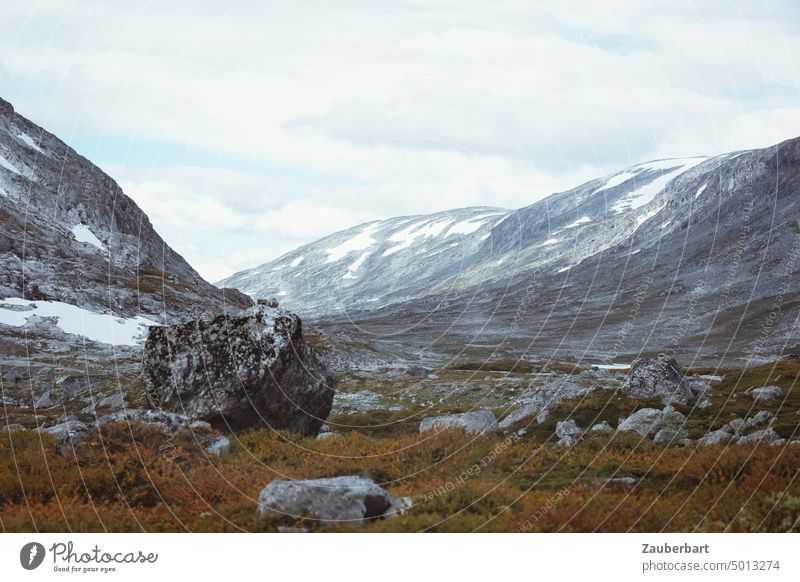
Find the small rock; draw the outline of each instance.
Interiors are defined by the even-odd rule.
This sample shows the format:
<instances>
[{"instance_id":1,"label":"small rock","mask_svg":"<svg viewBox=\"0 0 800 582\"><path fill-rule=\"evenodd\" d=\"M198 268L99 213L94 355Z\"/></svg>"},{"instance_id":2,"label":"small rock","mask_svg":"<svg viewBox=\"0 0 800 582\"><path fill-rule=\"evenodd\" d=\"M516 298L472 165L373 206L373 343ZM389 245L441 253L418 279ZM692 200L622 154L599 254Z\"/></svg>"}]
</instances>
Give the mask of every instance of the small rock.
<instances>
[{"instance_id":1,"label":"small rock","mask_svg":"<svg viewBox=\"0 0 800 582\"><path fill-rule=\"evenodd\" d=\"M44 429L41 431L50 434L56 438L57 448L62 454L67 452L73 447L81 442L85 441L90 435L89 427L85 424L77 420L68 420L49 428Z\"/></svg>"},{"instance_id":2,"label":"small rock","mask_svg":"<svg viewBox=\"0 0 800 582\"><path fill-rule=\"evenodd\" d=\"M627 418L620 420L617 430L625 432L634 432L642 436L647 436L652 435L664 428L678 429L686 422L686 417L669 406L661 410L649 408L640 409Z\"/></svg>"},{"instance_id":3,"label":"small rock","mask_svg":"<svg viewBox=\"0 0 800 582\"><path fill-rule=\"evenodd\" d=\"M570 447L574 445L577 441L574 437L569 435L564 435L566 436L561 437L557 443L558 446L566 447Z\"/></svg>"},{"instance_id":4,"label":"small rock","mask_svg":"<svg viewBox=\"0 0 800 582\"><path fill-rule=\"evenodd\" d=\"M613 432L613 427L606 421L596 424L591 427L591 431L596 432L602 433L606 433Z\"/></svg>"},{"instance_id":5,"label":"small rock","mask_svg":"<svg viewBox=\"0 0 800 582\"><path fill-rule=\"evenodd\" d=\"M734 419L729 422L720 429L733 435L738 436L747 428L747 424L745 420L741 419Z\"/></svg>"},{"instance_id":6,"label":"small rock","mask_svg":"<svg viewBox=\"0 0 800 582\"><path fill-rule=\"evenodd\" d=\"M573 436L580 433L581 430L573 419L557 422L555 431L556 435L560 438L567 436Z\"/></svg>"},{"instance_id":7,"label":"small rock","mask_svg":"<svg viewBox=\"0 0 800 582\"><path fill-rule=\"evenodd\" d=\"M747 445L761 443L782 443L784 440L771 428L767 428L739 438L736 444Z\"/></svg>"},{"instance_id":8,"label":"small rock","mask_svg":"<svg viewBox=\"0 0 800 582\"><path fill-rule=\"evenodd\" d=\"M664 428L657 432L654 437L654 443L659 444L670 444L685 438L687 435L686 431L669 428Z\"/></svg>"},{"instance_id":9,"label":"small rock","mask_svg":"<svg viewBox=\"0 0 800 582\"><path fill-rule=\"evenodd\" d=\"M206 449L208 452L217 456L221 456L229 452L231 447L231 442L227 437L220 435L212 440L206 447Z\"/></svg>"},{"instance_id":10,"label":"small rock","mask_svg":"<svg viewBox=\"0 0 800 582\"><path fill-rule=\"evenodd\" d=\"M785 394L783 389L777 386L765 386L767 387L752 388L747 391L756 402L768 401L777 398L782 398Z\"/></svg>"},{"instance_id":11,"label":"small rock","mask_svg":"<svg viewBox=\"0 0 800 582\"><path fill-rule=\"evenodd\" d=\"M699 444L706 446L725 444L729 443L734 437L733 433L722 429L719 429L708 433L699 440Z\"/></svg>"},{"instance_id":12,"label":"small rock","mask_svg":"<svg viewBox=\"0 0 800 582\"><path fill-rule=\"evenodd\" d=\"M16 423L12 423L14 424L9 424L4 426L1 430L9 432L17 431L26 430L26 427L24 425Z\"/></svg>"},{"instance_id":13,"label":"small rock","mask_svg":"<svg viewBox=\"0 0 800 582\"><path fill-rule=\"evenodd\" d=\"M479 434L495 432L498 428L498 424L493 413L487 410L482 411L445 415L426 418L422 420L419 430L422 433L432 430L443 430L455 428L459 428L464 430L470 434Z\"/></svg>"},{"instance_id":14,"label":"small rock","mask_svg":"<svg viewBox=\"0 0 800 582\"><path fill-rule=\"evenodd\" d=\"M293 527L287 526L279 526L277 529L279 533L310 533L310 529L306 528Z\"/></svg>"},{"instance_id":15,"label":"small rock","mask_svg":"<svg viewBox=\"0 0 800 582\"><path fill-rule=\"evenodd\" d=\"M750 427L757 427L771 422L775 418L774 414L768 411L760 411L753 416L747 419L746 424Z\"/></svg>"},{"instance_id":16,"label":"small rock","mask_svg":"<svg viewBox=\"0 0 800 582\"><path fill-rule=\"evenodd\" d=\"M274 480L262 490L259 499L259 512L263 515L285 515L291 517L309 516L324 521L362 522L382 517L394 506L395 499L382 488L369 479L355 476L338 477L299 481Z\"/></svg>"},{"instance_id":17,"label":"small rock","mask_svg":"<svg viewBox=\"0 0 800 582\"><path fill-rule=\"evenodd\" d=\"M326 440L337 440L342 438L341 434L330 432L325 432L319 434L315 439L319 441Z\"/></svg>"}]
</instances>

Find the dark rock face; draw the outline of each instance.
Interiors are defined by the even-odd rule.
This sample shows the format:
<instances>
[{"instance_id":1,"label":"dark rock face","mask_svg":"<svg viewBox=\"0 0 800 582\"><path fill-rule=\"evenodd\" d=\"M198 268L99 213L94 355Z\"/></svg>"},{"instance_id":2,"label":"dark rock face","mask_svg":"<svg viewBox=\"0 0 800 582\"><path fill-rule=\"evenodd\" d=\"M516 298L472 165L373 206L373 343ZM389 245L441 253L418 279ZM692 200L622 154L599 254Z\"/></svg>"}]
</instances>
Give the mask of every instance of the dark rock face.
<instances>
[{"instance_id":1,"label":"dark rock face","mask_svg":"<svg viewBox=\"0 0 800 582\"><path fill-rule=\"evenodd\" d=\"M672 357L661 354L655 358L641 358L634 361L631 366L630 372L620 389L625 394L631 398L637 399L660 398L665 405L674 402L685 403L693 397L692 392L685 380L683 371L677 361Z\"/></svg>"},{"instance_id":2,"label":"dark rock face","mask_svg":"<svg viewBox=\"0 0 800 582\"><path fill-rule=\"evenodd\" d=\"M310 345L303 340L300 317L285 311L264 306L257 306L237 316L222 315L210 320L199 320L179 325L150 328L144 351L144 366L148 400L154 408L175 412L206 421L219 430L236 432L261 427L289 430L304 435L316 435L331 410L334 395L335 379Z\"/></svg>"}]
</instances>

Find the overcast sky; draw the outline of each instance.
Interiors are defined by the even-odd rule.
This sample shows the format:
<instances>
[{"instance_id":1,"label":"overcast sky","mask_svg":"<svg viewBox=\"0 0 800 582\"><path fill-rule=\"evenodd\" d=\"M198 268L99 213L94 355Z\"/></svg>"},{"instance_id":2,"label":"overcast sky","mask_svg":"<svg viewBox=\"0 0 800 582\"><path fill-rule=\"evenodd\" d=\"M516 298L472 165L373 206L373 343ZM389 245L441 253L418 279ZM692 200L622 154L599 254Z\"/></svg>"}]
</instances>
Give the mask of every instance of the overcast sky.
<instances>
[{"instance_id":1,"label":"overcast sky","mask_svg":"<svg viewBox=\"0 0 800 582\"><path fill-rule=\"evenodd\" d=\"M614 1L596 2L473 0L165 2L102 0L67 2L24 0L0 5L0 91L20 112L51 131L110 173L147 213L163 237L210 281L276 257L310 240L372 219L476 205L520 207L593 178L642 161L766 146L800 133L800 1Z\"/></svg>"}]
</instances>

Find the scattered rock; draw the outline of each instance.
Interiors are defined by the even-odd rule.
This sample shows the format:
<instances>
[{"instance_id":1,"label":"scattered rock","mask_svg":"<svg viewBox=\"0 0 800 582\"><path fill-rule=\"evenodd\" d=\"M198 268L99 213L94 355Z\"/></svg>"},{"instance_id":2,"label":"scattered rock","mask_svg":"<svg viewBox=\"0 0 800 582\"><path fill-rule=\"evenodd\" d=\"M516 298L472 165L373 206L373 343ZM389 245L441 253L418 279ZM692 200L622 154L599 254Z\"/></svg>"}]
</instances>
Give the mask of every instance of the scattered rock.
<instances>
[{"instance_id":1,"label":"scattered rock","mask_svg":"<svg viewBox=\"0 0 800 582\"><path fill-rule=\"evenodd\" d=\"M206 449L208 452L217 456L221 456L229 452L231 448L231 442L227 437L220 435L213 439L210 443L206 445Z\"/></svg>"},{"instance_id":2,"label":"scattered rock","mask_svg":"<svg viewBox=\"0 0 800 582\"><path fill-rule=\"evenodd\" d=\"M562 438L565 436L573 436L579 434L581 430L573 419L557 422L555 432L557 437Z\"/></svg>"},{"instance_id":3,"label":"scattered rock","mask_svg":"<svg viewBox=\"0 0 800 582\"><path fill-rule=\"evenodd\" d=\"M772 428L768 428L740 437L736 443L742 445L747 445L761 443L779 444L785 442Z\"/></svg>"},{"instance_id":4,"label":"scattered rock","mask_svg":"<svg viewBox=\"0 0 800 582\"><path fill-rule=\"evenodd\" d=\"M482 411L445 415L426 418L422 420L419 430L422 433L432 430L443 430L455 428L459 428L464 430L470 434L478 434L494 432L498 429L498 424L493 413L487 410Z\"/></svg>"},{"instance_id":5,"label":"scattered rock","mask_svg":"<svg viewBox=\"0 0 800 582\"><path fill-rule=\"evenodd\" d=\"M330 432L324 432L319 434L315 439L319 441L328 440L337 440L342 438L341 434Z\"/></svg>"},{"instance_id":6,"label":"scattered rock","mask_svg":"<svg viewBox=\"0 0 800 582\"><path fill-rule=\"evenodd\" d=\"M263 426L291 431L304 435L315 435L330 412L334 395L335 379L313 349L303 338L300 318L283 310L259 305L236 316L222 315L210 320L198 320L179 325L150 327L144 350L144 370L148 399L153 408L182 413L208 422L217 429L236 432Z\"/></svg>"},{"instance_id":7,"label":"scattered rock","mask_svg":"<svg viewBox=\"0 0 800 582\"><path fill-rule=\"evenodd\" d=\"M591 431L595 432L604 433L609 433L614 431L613 427L606 421L602 421L601 423L597 423L591 427Z\"/></svg>"},{"instance_id":8,"label":"scattered rock","mask_svg":"<svg viewBox=\"0 0 800 582\"><path fill-rule=\"evenodd\" d=\"M693 395L691 390L685 381L683 372L680 366L674 358L662 354L655 358L639 358L632 363L630 371L625 381L620 388L621 392L634 399L660 398L665 405L672 402L685 403L689 401Z\"/></svg>"},{"instance_id":9,"label":"scattered rock","mask_svg":"<svg viewBox=\"0 0 800 582\"><path fill-rule=\"evenodd\" d=\"M56 445L59 452L63 454L79 443L85 441L90 435L89 427L84 423L77 420L68 420L41 431L54 436L56 439Z\"/></svg>"},{"instance_id":10,"label":"scattered rock","mask_svg":"<svg viewBox=\"0 0 800 582\"><path fill-rule=\"evenodd\" d=\"M752 427L757 427L766 424L770 423L775 418L774 414L768 411L760 411L751 417L746 420L747 426Z\"/></svg>"},{"instance_id":11,"label":"scattered rock","mask_svg":"<svg viewBox=\"0 0 800 582\"><path fill-rule=\"evenodd\" d=\"M364 390L350 393L344 392L337 392L334 397L332 407L332 411L335 415L342 414L356 414L378 409L382 407L380 403L381 395L371 390Z\"/></svg>"},{"instance_id":12,"label":"scattered rock","mask_svg":"<svg viewBox=\"0 0 800 582\"><path fill-rule=\"evenodd\" d=\"M542 423L547 417L549 408L554 406L566 399L576 398L595 390L597 386L583 386L567 379L558 378L542 385L533 387L527 390L515 399L518 404L501 422L499 426L502 430L509 428L516 423L537 415L537 422Z\"/></svg>"},{"instance_id":13,"label":"scattered rock","mask_svg":"<svg viewBox=\"0 0 800 582\"><path fill-rule=\"evenodd\" d=\"M722 429L719 429L708 433L699 440L699 444L706 446L725 444L729 443L735 437L732 433Z\"/></svg>"},{"instance_id":14,"label":"scattered rock","mask_svg":"<svg viewBox=\"0 0 800 582\"><path fill-rule=\"evenodd\" d=\"M627 418L620 420L617 430L625 432L634 432L642 436L654 435L662 429L669 428L677 430L686 422L686 416L668 406L661 410L649 408L640 409Z\"/></svg>"},{"instance_id":15,"label":"scattered rock","mask_svg":"<svg viewBox=\"0 0 800 582\"><path fill-rule=\"evenodd\" d=\"M785 394L783 389L777 386L765 386L767 387L752 388L746 392L750 394L754 401L759 402L768 401L777 398L782 398Z\"/></svg>"},{"instance_id":16,"label":"scattered rock","mask_svg":"<svg viewBox=\"0 0 800 582\"><path fill-rule=\"evenodd\" d=\"M566 436L561 437L557 443L556 442L557 446L570 447L577 443L577 439L575 437L568 435L564 435Z\"/></svg>"},{"instance_id":17,"label":"scattered rock","mask_svg":"<svg viewBox=\"0 0 800 582\"><path fill-rule=\"evenodd\" d=\"M742 419L733 419L725 425L720 429L733 435L737 437L741 435L744 430L748 427L746 421Z\"/></svg>"},{"instance_id":18,"label":"scattered rock","mask_svg":"<svg viewBox=\"0 0 800 582\"><path fill-rule=\"evenodd\" d=\"M327 521L361 522L382 517L395 505L395 499L370 479L354 476L297 481L280 480L272 482L263 489L259 498L259 512L263 515L284 515L295 518L305 516Z\"/></svg>"},{"instance_id":19,"label":"scattered rock","mask_svg":"<svg viewBox=\"0 0 800 582\"><path fill-rule=\"evenodd\" d=\"M1 430L9 432L17 431L26 430L26 427L24 425L16 423L12 423L14 424L9 424L4 426Z\"/></svg>"},{"instance_id":20,"label":"scattered rock","mask_svg":"<svg viewBox=\"0 0 800 582\"><path fill-rule=\"evenodd\" d=\"M196 421L185 415L158 410L129 409L108 414L101 417L97 421L97 425L101 427L113 422L141 422L167 432L172 432L186 427L197 428L210 428L210 424L203 421Z\"/></svg>"},{"instance_id":21,"label":"scattered rock","mask_svg":"<svg viewBox=\"0 0 800 582\"><path fill-rule=\"evenodd\" d=\"M669 444L680 441L686 437L687 435L686 431L679 429L667 428L663 428L656 433L653 440L657 444Z\"/></svg>"}]
</instances>

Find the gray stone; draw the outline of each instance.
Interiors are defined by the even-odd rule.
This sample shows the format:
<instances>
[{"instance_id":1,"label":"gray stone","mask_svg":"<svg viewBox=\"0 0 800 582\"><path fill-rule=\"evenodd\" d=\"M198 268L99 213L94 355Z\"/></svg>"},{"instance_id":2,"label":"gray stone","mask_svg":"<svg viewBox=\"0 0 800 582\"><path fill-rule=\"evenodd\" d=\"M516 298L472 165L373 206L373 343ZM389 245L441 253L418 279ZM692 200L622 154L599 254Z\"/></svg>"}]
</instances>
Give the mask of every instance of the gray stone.
<instances>
[{"instance_id":1,"label":"gray stone","mask_svg":"<svg viewBox=\"0 0 800 582\"><path fill-rule=\"evenodd\" d=\"M565 435L561 437L557 443L558 446L566 447L570 447L577 443L577 439L574 437L569 435Z\"/></svg>"},{"instance_id":2,"label":"gray stone","mask_svg":"<svg viewBox=\"0 0 800 582\"><path fill-rule=\"evenodd\" d=\"M662 354L655 358L642 358L635 360L625 381L620 388L621 392L631 398L640 399L660 398L665 405L672 402L687 403L694 395L684 379L684 375L680 366L674 358Z\"/></svg>"},{"instance_id":3,"label":"gray stone","mask_svg":"<svg viewBox=\"0 0 800 582\"><path fill-rule=\"evenodd\" d=\"M767 428L741 437L738 439L737 444L746 445L761 443L782 443L784 439L783 439L771 428Z\"/></svg>"},{"instance_id":4,"label":"gray stone","mask_svg":"<svg viewBox=\"0 0 800 582\"><path fill-rule=\"evenodd\" d=\"M555 432L557 437L562 438L566 436L573 436L579 434L581 430L573 419L557 422Z\"/></svg>"},{"instance_id":5,"label":"gray stone","mask_svg":"<svg viewBox=\"0 0 800 582\"><path fill-rule=\"evenodd\" d=\"M613 432L613 428L606 420L596 424L591 427L591 431L601 433L608 433Z\"/></svg>"},{"instance_id":6,"label":"gray stone","mask_svg":"<svg viewBox=\"0 0 800 582\"><path fill-rule=\"evenodd\" d=\"M262 490L259 499L259 512L263 515L278 516L283 515L295 518L305 516L311 517L325 521L361 522L382 517L395 505L395 499L383 489L371 480L355 476L338 477L299 481L275 480Z\"/></svg>"},{"instance_id":7,"label":"gray stone","mask_svg":"<svg viewBox=\"0 0 800 582\"><path fill-rule=\"evenodd\" d=\"M775 418L774 414L768 411L760 411L753 416L747 419L746 424L750 427L757 427L766 424L770 423Z\"/></svg>"},{"instance_id":8,"label":"gray stone","mask_svg":"<svg viewBox=\"0 0 800 582\"><path fill-rule=\"evenodd\" d=\"M320 441L327 440L337 440L342 438L341 434L330 432L324 432L317 435L316 440Z\"/></svg>"},{"instance_id":9,"label":"gray stone","mask_svg":"<svg viewBox=\"0 0 800 582\"><path fill-rule=\"evenodd\" d=\"M708 433L699 440L699 444L706 446L726 444L733 440L734 436L731 432L721 429Z\"/></svg>"},{"instance_id":10,"label":"gray stone","mask_svg":"<svg viewBox=\"0 0 800 582\"><path fill-rule=\"evenodd\" d=\"M746 392L750 394L754 401L759 402L772 400L776 398L782 398L785 394L783 389L777 386L768 386L764 387L752 388Z\"/></svg>"},{"instance_id":11,"label":"gray stone","mask_svg":"<svg viewBox=\"0 0 800 582\"><path fill-rule=\"evenodd\" d=\"M719 429L731 434L735 436L739 436L748 426L745 420L741 419L733 419L725 425Z\"/></svg>"},{"instance_id":12,"label":"gray stone","mask_svg":"<svg viewBox=\"0 0 800 582\"><path fill-rule=\"evenodd\" d=\"M617 430L624 432L634 432L642 436L647 436L656 434L660 430L665 428L678 429L685 423L686 417L669 406L661 410L649 408L640 409L627 418L620 420Z\"/></svg>"},{"instance_id":13,"label":"gray stone","mask_svg":"<svg viewBox=\"0 0 800 582\"><path fill-rule=\"evenodd\" d=\"M687 435L686 431L679 429L663 428L656 433L653 440L657 444L670 444L684 439Z\"/></svg>"},{"instance_id":14,"label":"gray stone","mask_svg":"<svg viewBox=\"0 0 800 582\"><path fill-rule=\"evenodd\" d=\"M84 423L77 420L68 420L59 424L40 431L51 435L56 438L56 445L59 452L65 453L76 445L88 439L90 435L89 427Z\"/></svg>"},{"instance_id":15,"label":"gray stone","mask_svg":"<svg viewBox=\"0 0 800 582\"><path fill-rule=\"evenodd\" d=\"M17 431L26 430L26 427L24 425L16 423L12 423L14 424L9 424L4 426L1 430L9 432Z\"/></svg>"},{"instance_id":16,"label":"gray stone","mask_svg":"<svg viewBox=\"0 0 800 582\"><path fill-rule=\"evenodd\" d=\"M385 512L384 517L387 518L392 518L404 515L413 507L413 498L405 496L405 497L395 498L389 509Z\"/></svg>"},{"instance_id":17,"label":"gray stone","mask_svg":"<svg viewBox=\"0 0 800 582\"><path fill-rule=\"evenodd\" d=\"M171 432L185 428L210 428L209 424L203 421L196 421L185 415L159 410L155 410L133 409L129 408L124 410L108 414L98 418L97 425L102 427L115 422L139 422L150 425L164 431Z\"/></svg>"},{"instance_id":18,"label":"gray stone","mask_svg":"<svg viewBox=\"0 0 800 582\"><path fill-rule=\"evenodd\" d=\"M231 442L227 437L220 435L213 439L206 445L206 449L208 452L217 456L221 456L229 452L231 448Z\"/></svg>"},{"instance_id":19,"label":"gray stone","mask_svg":"<svg viewBox=\"0 0 800 582\"><path fill-rule=\"evenodd\" d=\"M443 430L456 428L465 430L468 434L478 434L495 432L498 428L498 424L493 413L487 410L482 411L445 415L426 418L422 420L419 430L422 433L432 430Z\"/></svg>"},{"instance_id":20,"label":"gray stone","mask_svg":"<svg viewBox=\"0 0 800 582\"><path fill-rule=\"evenodd\" d=\"M210 320L199 320L172 326L150 327L144 350L144 370L148 399L153 408L176 412L206 421L219 430L236 432L259 427L269 427L314 436L330 412L334 395L335 379L313 349L303 338L300 317L280 309L257 306L235 316L222 315Z\"/></svg>"}]
</instances>

